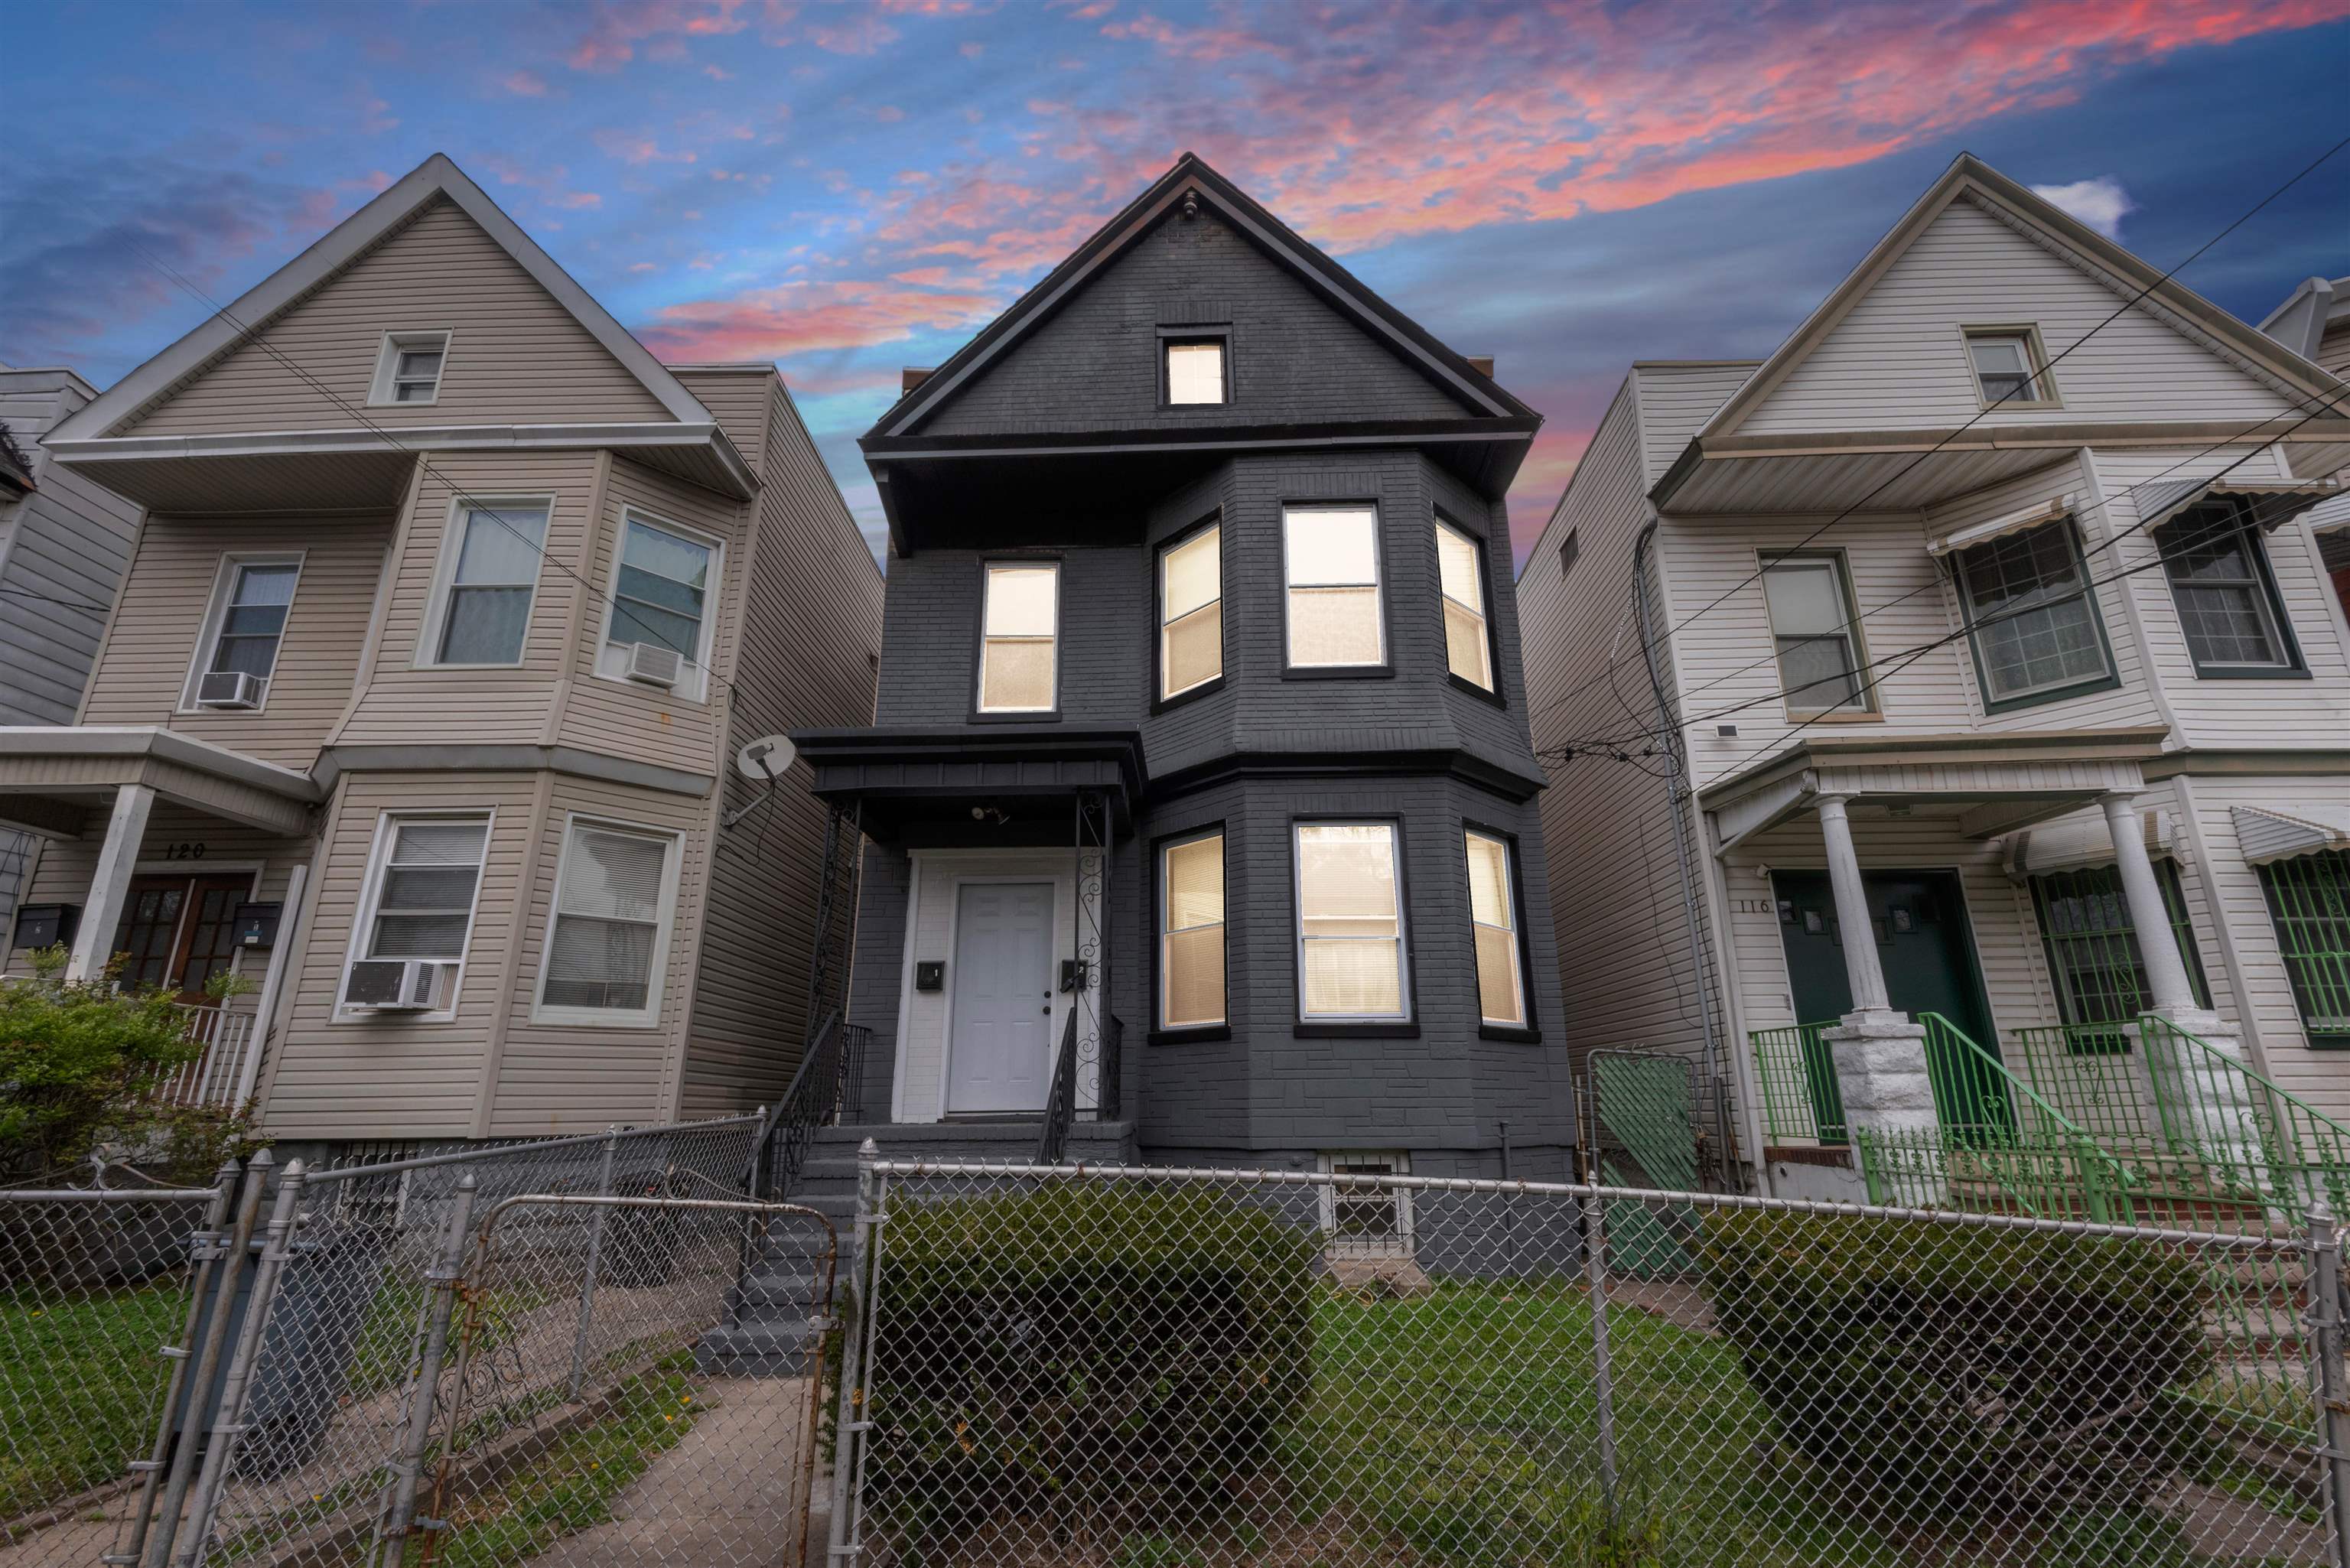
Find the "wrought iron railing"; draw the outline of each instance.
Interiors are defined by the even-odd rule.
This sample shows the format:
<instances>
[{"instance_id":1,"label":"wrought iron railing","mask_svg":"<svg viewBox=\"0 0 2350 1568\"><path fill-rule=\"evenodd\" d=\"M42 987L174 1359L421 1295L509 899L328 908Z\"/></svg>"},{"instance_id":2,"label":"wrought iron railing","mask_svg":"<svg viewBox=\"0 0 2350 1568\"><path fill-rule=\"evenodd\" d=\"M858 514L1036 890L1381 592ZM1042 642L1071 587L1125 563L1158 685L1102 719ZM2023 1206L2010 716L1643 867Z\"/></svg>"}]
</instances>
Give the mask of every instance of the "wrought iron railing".
<instances>
[{"instance_id":1,"label":"wrought iron railing","mask_svg":"<svg viewBox=\"0 0 2350 1568\"><path fill-rule=\"evenodd\" d=\"M254 1013L214 1004L173 1003L183 1019L187 1038L202 1047L201 1054L161 1082L154 1092L155 1097L167 1104L187 1106L234 1108L240 1085L245 1082L249 1054L258 1049Z\"/></svg>"},{"instance_id":2,"label":"wrought iron railing","mask_svg":"<svg viewBox=\"0 0 2350 1568\"><path fill-rule=\"evenodd\" d=\"M2153 1136L2151 1090L2127 1024L2103 1023L2043 1026L2011 1030L2012 1060L2033 1088L2107 1147L2117 1150L2138 1146Z\"/></svg>"},{"instance_id":3,"label":"wrought iron railing","mask_svg":"<svg viewBox=\"0 0 2350 1568\"><path fill-rule=\"evenodd\" d=\"M1077 1118L1083 1051L1079 1018L1082 1007L1072 1005L1056 1054L1035 1162L1040 1165L1057 1165L1065 1158L1070 1132ZM1116 1120L1119 1101L1117 1085L1122 1054L1122 1023L1113 1015L1099 1021L1094 1120Z\"/></svg>"},{"instance_id":4,"label":"wrought iron railing","mask_svg":"<svg viewBox=\"0 0 2350 1568\"><path fill-rule=\"evenodd\" d=\"M1839 1145L1847 1142L1844 1106L1831 1054L1823 1035L1830 1023L1814 1023L1750 1032L1762 1102L1767 1141L1775 1144L1807 1143Z\"/></svg>"},{"instance_id":5,"label":"wrought iron railing","mask_svg":"<svg viewBox=\"0 0 2350 1568\"><path fill-rule=\"evenodd\" d=\"M2350 1129L2277 1084L2239 1057L2163 1017L2149 1014L2140 1021L2140 1033L2165 1145L2198 1164L2212 1195L2250 1198L2278 1218L2300 1225L2319 1203L2335 1216L2350 1212Z\"/></svg>"},{"instance_id":6,"label":"wrought iron railing","mask_svg":"<svg viewBox=\"0 0 2350 1568\"><path fill-rule=\"evenodd\" d=\"M861 1119L865 1059L871 1031L866 1026L847 1024L837 1012L827 1014L811 1040L799 1068L769 1118L766 1128L755 1144L750 1186L777 1198L792 1191L804 1168L817 1128Z\"/></svg>"}]
</instances>

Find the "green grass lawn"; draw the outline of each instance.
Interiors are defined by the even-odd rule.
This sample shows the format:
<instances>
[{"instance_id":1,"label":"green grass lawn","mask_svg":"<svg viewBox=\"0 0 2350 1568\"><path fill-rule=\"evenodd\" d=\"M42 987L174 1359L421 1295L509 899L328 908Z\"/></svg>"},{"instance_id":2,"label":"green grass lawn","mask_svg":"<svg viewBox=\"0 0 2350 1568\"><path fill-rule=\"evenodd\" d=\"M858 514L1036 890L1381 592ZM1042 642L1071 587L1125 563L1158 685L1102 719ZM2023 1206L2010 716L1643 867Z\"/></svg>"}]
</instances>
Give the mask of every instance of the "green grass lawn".
<instances>
[{"instance_id":1,"label":"green grass lawn","mask_svg":"<svg viewBox=\"0 0 2350 1568\"><path fill-rule=\"evenodd\" d=\"M0 1520L11 1518L121 1476L130 1459L147 1457L170 1368L159 1347L178 1342L187 1305L180 1280L174 1278L137 1287L75 1293L0 1291Z\"/></svg>"}]
</instances>

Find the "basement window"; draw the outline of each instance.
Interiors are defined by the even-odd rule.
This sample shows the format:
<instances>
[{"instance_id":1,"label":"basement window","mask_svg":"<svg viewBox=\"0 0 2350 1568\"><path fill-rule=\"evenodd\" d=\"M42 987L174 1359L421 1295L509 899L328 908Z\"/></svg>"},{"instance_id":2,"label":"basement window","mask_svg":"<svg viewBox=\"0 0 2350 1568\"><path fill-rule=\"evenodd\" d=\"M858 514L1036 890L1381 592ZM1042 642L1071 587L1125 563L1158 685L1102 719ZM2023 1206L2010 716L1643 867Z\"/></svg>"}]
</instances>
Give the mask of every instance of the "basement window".
<instances>
[{"instance_id":1,"label":"basement window","mask_svg":"<svg viewBox=\"0 0 2350 1568\"><path fill-rule=\"evenodd\" d=\"M394 332L385 334L369 398L369 405L429 405L436 402L451 335L445 331Z\"/></svg>"}]
</instances>

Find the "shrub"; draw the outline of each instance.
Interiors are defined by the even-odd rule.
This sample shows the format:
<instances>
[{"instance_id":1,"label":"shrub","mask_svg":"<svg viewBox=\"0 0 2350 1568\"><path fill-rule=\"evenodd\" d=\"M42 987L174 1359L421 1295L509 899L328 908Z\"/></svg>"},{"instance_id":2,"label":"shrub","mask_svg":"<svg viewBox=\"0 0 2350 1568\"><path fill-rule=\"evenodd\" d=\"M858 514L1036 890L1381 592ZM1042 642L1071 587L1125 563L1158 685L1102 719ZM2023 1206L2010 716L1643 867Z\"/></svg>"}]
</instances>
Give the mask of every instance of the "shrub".
<instances>
[{"instance_id":1,"label":"shrub","mask_svg":"<svg viewBox=\"0 0 2350 1568\"><path fill-rule=\"evenodd\" d=\"M70 1169L99 1149L147 1163L158 1176L204 1180L224 1158L250 1150L241 1118L233 1112L161 1105L153 1096L172 1075L201 1055L202 1047L187 1037L186 1021L166 992L120 990L111 970L94 982L68 981L61 978L68 953L58 947L32 952L33 978L0 984L0 1175L32 1179ZM244 978L223 973L209 989L221 1000L251 988Z\"/></svg>"},{"instance_id":2,"label":"shrub","mask_svg":"<svg viewBox=\"0 0 2350 1568\"><path fill-rule=\"evenodd\" d=\"M1727 1211L1708 1216L1699 1249L1714 1314L1784 1440L1829 1471L1840 1491L1906 1514L1961 1514L2022 1521L2071 1507L2123 1508L2160 1493L2203 1439L2164 1393L2199 1376L2210 1359L2199 1328L2207 1289L2193 1261L2148 1245L2058 1233L1796 1214Z\"/></svg>"},{"instance_id":3,"label":"shrub","mask_svg":"<svg viewBox=\"0 0 2350 1568\"><path fill-rule=\"evenodd\" d=\"M1274 1216L1200 1190L1157 1190L1072 1182L1017 1194L899 1205L888 1219L875 1276L877 1342L887 1348L870 1371L868 1486L877 1510L915 1550L929 1525L1044 1510L1067 1517L1173 1523L1211 1516L1270 1460L1277 1433L1308 1389L1314 1240Z\"/></svg>"}]
</instances>

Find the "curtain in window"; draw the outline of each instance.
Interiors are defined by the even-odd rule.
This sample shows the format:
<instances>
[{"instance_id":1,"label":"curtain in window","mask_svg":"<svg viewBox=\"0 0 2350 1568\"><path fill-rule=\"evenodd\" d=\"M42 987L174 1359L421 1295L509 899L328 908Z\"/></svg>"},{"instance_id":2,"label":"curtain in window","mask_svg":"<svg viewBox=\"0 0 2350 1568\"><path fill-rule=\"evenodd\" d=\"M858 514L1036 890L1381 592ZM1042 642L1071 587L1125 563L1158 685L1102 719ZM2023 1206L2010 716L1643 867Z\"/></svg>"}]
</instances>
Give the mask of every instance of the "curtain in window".
<instances>
[{"instance_id":1,"label":"curtain in window","mask_svg":"<svg viewBox=\"0 0 2350 1568\"><path fill-rule=\"evenodd\" d=\"M1172 697L1222 675L1222 623L1220 527L1211 526L1163 552L1161 559L1161 697Z\"/></svg>"},{"instance_id":2,"label":"curtain in window","mask_svg":"<svg viewBox=\"0 0 2350 1568\"><path fill-rule=\"evenodd\" d=\"M2052 524L1993 540L1962 553L1958 567L1972 618L1989 698L1994 701L2059 688L2106 676L2108 666L2070 536L2064 524Z\"/></svg>"},{"instance_id":3,"label":"curtain in window","mask_svg":"<svg viewBox=\"0 0 2350 1568\"><path fill-rule=\"evenodd\" d=\"M1224 840L1220 834L1167 846L1162 856L1164 898L1161 966L1161 1027L1193 1027L1224 1023L1226 1015L1225 956Z\"/></svg>"},{"instance_id":4,"label":"curtain in window","mask_svg":"<svg viewBox=\"0 0 2350 1568\"><path fill-rule=\"evenodd\" d=\"M1833 559L1780 559L1767 565L1763 576L1766 604L1776 647L1784 701L1791 710L1812 711L1866 706L1849 634L1850 617L1837 563Z\"/></svg>"},{"instance_id":5,"label":"curtain in window","mask_svg":"<svg viewBox=\"0 0 2350 1568\"><path fill-rule=\"evenodd\" d=\"M1379 610L1376 513L1368 508L1291 508L1284 514L1289 665L1295 667L1381 665L1385 659Z\"/></svg>"},{"instance_id":6,"label":"curtain in window","mask_svg":"<svg viewBox=\"0 0 2350 1568\"><path fill-rule=\"evenodd\" d=\"M627 527L611 619L610 642L619 646L643 642L671 649L690 660L699 660L709 575L713 553L710 546L631 518Z\"/></svg>"},{"instance_id":7,"label":"curtain in window","mask_svg":"<svg viewBox=\"0 0 2350 1568\"><path fill-rule=\"evenodd\" d=\"M1487 691L1493 690L1490 639L1483 601L1481 544L1468 535L1440 522L1436 524L1440 587L1444 612L1448 664L1451 673Z\"/></svg>"},{"instance_id":8,"label":"curtain in window","mask_svg":"<svg viewBox=\"0 0 2350 1568\"><path fill-rule=\"evenodd\" d=\"M562 888L549 944L542 1001L546 1006L629 1012L643 1011L651 993L652 963L660 926L665 867L671 841L576 825L567 846L559 877Z\"/></svg>"},{"instance_id":9,"label":"curtain in window","mask_svg":"<svg viewBox=\"0 0 2350 1568\"><path fill-rule=\"evenodd\" d=\"M1386 824L1300 825L1297 836L1303 1016L1394 1018L1403 1016L1402 942L1393 826Z\"/></svg>"},{"instance_id":10,"label":"curtain in window","mask_svg":"<svg viewBox=\"0 0 2350 1568\"><path fill-rule=\"evenodd\" d=\"M504 506L468 507L463 517L463 535L445 610L438 661L446 664L511 665L520 663L536 584L546 521L544 508Z\"/></svg>"},{"instance_id":11,"label":"curtain in window","mask_svg":"<svg viewBox=\"0 0 2350 1568\"><path fill-rule=\"evenodd\" d=\"M238 671L264 679L272 675L299 568L288 563L241 565L235 568L235 577L209 668L215 672Z\"/></svg>"},{"instance_id":12,"label":"curtain in window","mask_svg":"<svg viewBox=\"0 0 2350 1568\"><path fill-rule=\"evenodd\" d=\"M982 711L1050 711L1055 705L1058 567L1051 564L991 566L987 568L984 596L980 704Z\"/></svg>"}]
</instances>

